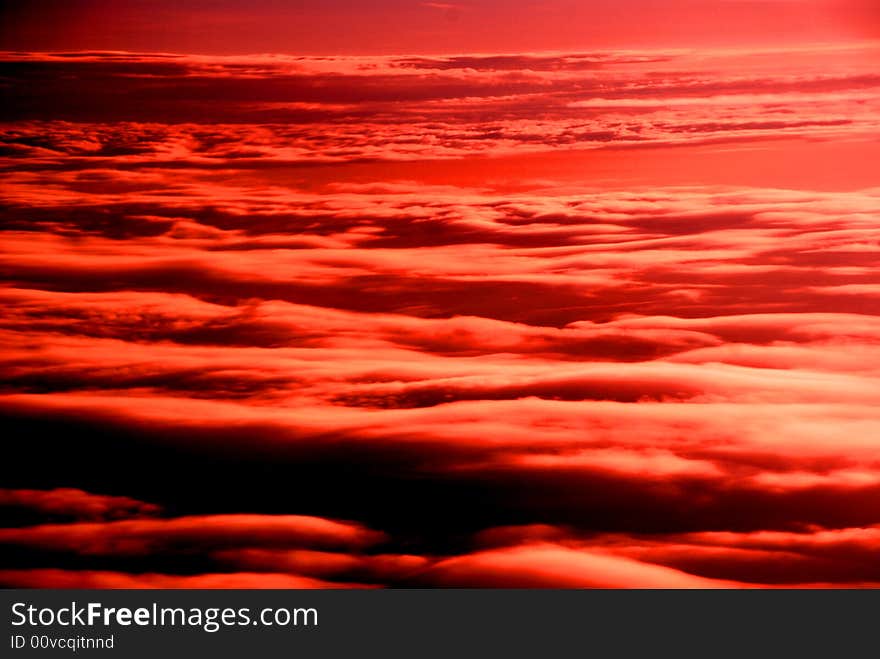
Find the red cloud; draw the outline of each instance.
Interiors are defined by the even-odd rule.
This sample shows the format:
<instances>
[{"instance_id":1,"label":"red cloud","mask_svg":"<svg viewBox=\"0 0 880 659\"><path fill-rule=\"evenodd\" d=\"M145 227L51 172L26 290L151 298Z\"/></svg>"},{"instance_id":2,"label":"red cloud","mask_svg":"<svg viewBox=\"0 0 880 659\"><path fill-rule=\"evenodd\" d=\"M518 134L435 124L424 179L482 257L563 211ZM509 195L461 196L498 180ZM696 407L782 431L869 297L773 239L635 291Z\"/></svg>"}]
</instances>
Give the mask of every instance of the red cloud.
<instances>
[{"instance_id":1,"label":"red cloud","mask_svg":"<svg viewBox=\"0 0 880 659\"><path fill-rule=\"evenodd\" d=\"M228 573L189 575L172 575L151 573L133 574L104 571L68 571L56 569L33 569L29 570L0 570L0 583L9 588L113 589L297 589L354 588L364 587L357 584L335 583L307 577L285 574L249 573Z\"/></svg>"},{"instance_id":2,"label":"red cloud","mask_svg":"<svg viewBox=\"0 0 880 659\"><path fill-rule=\"evenodd\" d=\"M19 489L0 489L0 509L10 509L36 513L45 518L70 518L78 520L103 520L157 515L160 510L158 506L127 497L98 495L71 488L60 488L48 491Z\"/></svg>"},{"instance_id":3,"label":"red cloud","mask_svg":"<svg viewBox=\"0 0 880 659\"><path fill-rule=\"evenodd\" d=\"M362 547L382 540L382 535L358 525L305 516L225 515L212 516L126 520L98 523L59 524L0 530L0 544L11 544L51 550L72 551L84 554L103 555L130 554L137 555L159 550L182 550L189 551L214 547L258 545L267 546Z\"/></svg>"},{"instance_id":4,"label":"red cloud","mask_svg":"<svg viewBox=\"0 0 880 659\"><path fill-rule=\"evenodd\" d=\"M741 585L734 582L701 578L672 569L599 553L576 550L545 544L519 546L507 549L489 550L454 558L438 563L423 578L432 585L448 587L567 588L729 588Z\"/></svg>"},{"instance_id":5,"label":"red cloud","mask_svg":"<svg viewBox=\"0 0 880 659\"><path fill-rule=\"evenodd\" d=\"M878 90L872 47L862 45L752 51L544 53L373 57L218 57L112 52L7 54L9 98L1 128L0 413L11 431L0 494L3 584L41 587L349 586L725 587L880 583L870 562L880 515L880 416L879 200L875 168Z\"/></svg>"}]
</instances>

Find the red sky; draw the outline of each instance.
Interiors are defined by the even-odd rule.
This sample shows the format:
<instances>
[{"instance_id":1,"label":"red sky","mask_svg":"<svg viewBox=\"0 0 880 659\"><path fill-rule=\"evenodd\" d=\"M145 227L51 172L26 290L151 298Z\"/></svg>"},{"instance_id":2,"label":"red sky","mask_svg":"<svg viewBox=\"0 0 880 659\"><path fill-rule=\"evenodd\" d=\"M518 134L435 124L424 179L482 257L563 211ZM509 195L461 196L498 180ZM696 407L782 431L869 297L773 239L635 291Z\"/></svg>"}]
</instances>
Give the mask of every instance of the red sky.
<instances>
[{"instance_id":1,"label":"red sky","mask_svg":"<svg viewBox=\"0 0 880 659\"><path fill-rule=\"evenodd\" d=\"M12 437L0 468L0 585L46 587L287 587L480 586L491 587L877 587L880 538L880 227L880 83L876 15L865 2L717 2L513 3L287 3L40 2L3 5L0 125L0 411Z\"/></svg>"},{"instance_id":2,"label":"red sky","mask_svg":"<svg viewBox=\"0 0 880 659\"><path fill-rule=\"evenodd\" d=\"M196 0L184 3L170 0L39 0L4 4L2 47L19 50L69 50L88 49L240 54L271 52L306 54L391 54L483 52L660 46L763 45L841 41L878 35L880 22L874 2L867 0L599 0L584 3L571 0L467 0L460 2L422 2L415 0L292 2L281 0Z\"/></svg>"}]
</instances>

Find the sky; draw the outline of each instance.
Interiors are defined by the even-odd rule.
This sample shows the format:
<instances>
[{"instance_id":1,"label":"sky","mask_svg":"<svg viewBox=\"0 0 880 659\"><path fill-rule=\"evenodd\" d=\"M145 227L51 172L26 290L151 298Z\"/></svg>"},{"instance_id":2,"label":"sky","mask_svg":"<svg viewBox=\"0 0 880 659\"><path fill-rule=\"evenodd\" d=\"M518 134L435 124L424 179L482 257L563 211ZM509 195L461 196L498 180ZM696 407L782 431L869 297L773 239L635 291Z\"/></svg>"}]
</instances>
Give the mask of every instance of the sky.
<instances>
[{"instance_id":1,"label":"sky","mask_svg":"<svg viewBox=\"0 0 880 659\"><path fill-rule=\"evenodd\" d=\"M696 46L745 46L846 41L880 35L880 14L873 0L593 0L584 3L573 0L472 0L460 2L421 2L417 0L333 0L288 0L193 0L184 3L173 0L3 0L2 11L8 17L1 26L3 47L12 50L123 50L196 53L220 55L266 53L337 55L486 52L515 53L532 50L561 50L591 48Z\"/></svg>"},{"instance_id":2,"label":"sky","mask_svg":"<svg viewBox=\"0 0 880 659\"><path fill-rule=\"evenodd\" d=\"M390 2L72 2L0 4L0 415L9 430L0 471L0 585L7 587L269 587L274 588L483 587L722 588L877 587L880 583L880 274L880 93L878 16L871 3L854 1Z\"/></svg>"}]
</instances>

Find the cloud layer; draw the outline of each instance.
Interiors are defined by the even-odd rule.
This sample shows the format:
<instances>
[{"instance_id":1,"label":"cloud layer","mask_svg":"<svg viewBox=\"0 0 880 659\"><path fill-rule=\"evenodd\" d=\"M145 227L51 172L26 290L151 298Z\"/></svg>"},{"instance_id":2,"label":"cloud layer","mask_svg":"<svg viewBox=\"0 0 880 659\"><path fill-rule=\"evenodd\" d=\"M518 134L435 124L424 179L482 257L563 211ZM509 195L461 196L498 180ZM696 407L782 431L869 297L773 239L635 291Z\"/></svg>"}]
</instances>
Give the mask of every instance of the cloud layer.
<instances>
[{"instance_id":1,"label":"cloud layer","mask_svg":"<svg viewBox=\"0 0 880 659\"><path fill-rule=\"evenodd\" d=\"M2 65L12 100L2 111L0 410L10 430L0 492L0 585L43 587L726 587L875 586L880 580L874 557L880 545L880 228L880 189L874 170L879 84L869 47L825 47L767 51L647 51L386 57L210 57L125 53L8 53Z\"/></svg>"}]
</instances>

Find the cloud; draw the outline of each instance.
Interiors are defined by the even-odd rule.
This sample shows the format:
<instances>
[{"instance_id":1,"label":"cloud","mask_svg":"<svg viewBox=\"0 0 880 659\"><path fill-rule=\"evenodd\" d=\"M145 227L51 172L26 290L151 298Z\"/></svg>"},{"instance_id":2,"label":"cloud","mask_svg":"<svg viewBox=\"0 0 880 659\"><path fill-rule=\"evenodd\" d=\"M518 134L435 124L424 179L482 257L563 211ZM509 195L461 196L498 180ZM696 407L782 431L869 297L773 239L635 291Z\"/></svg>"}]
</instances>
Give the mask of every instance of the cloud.
<instances>
[{"instance_id":1,"label":"cloud","mask_svg":"<svg viewBox=\"0 0 880 659\"><path fill-rule=\"evenodd\" d=\"M669 584L660 587L738 587L827 587L833 584L867 588L878 582L878 574L872 558L876 550L876 527L828 530L815 528L791 532L756 532L748 533L714 532L677 535L661 534L641 535L611 534L584 536L562 526L492 528L480 535L489 548L436 563L426 574L430 579L436 569L439 579L484 580L495 586L493 573L511 571L526 584L564 587L586 582L589 586L629 587L626 580L632 579L636 587L647 587L653 578Z\"/></svg>"},{"instance_id":2,"label":"cloud","mask_svg":"<svg viewBox=\"0 0 880 659\"><path fill-rule=\"evenodd\" d=\"M569 526L540 525L499 527L483 530L457 551L424 555L376 553L378 533L340 533L341 525L328 519L265 517L230 523L206 516L197 526L191 518L166 518L144 525L141 520L62 524L5 530L0 544L13 565L25 556L29 567L11 567L0 571L0 583L8 587L169 588L345 588L387 586L426 587L611 588L713 588L869 586L880 582L874 559L879 534L877 526L825 529L815 526L794 531L702 531L687 533L591 533ZM335 529L330 536L311 533L278 533L283 528ZM161 573L156 567L188 565L185 573ZM9 554L9 547L19 545L29 548L29 554ZM95 559L118 569L93 569ZM45 561L69 567L40 567Z\"/></svg>"},{"instance_id":3,"label":"cloud","mask_svg":"<svg viewBox=\"0 0 880 659\"><path fill-rule=\"evenodd\" d=\"M458 586L493 588L501 587L516 588L727 588L736 587L736 583L695 577L676 570L600 554L567 549L550 545L535 545L499 550L489 550L447 560L436 565L426 576L429 583L445 587Z\"/></svg>"},{"instance_id":4,"label":"cloud","mask_svg":"<svg viewBox=\"0 0 880 659\"><path fill-rule=\"evenodd\" d=\"M151 573L133 574L104 571L68 571L50 568L26 570L0 570L0 583L9 588L115 589L298 589L357 588L356 584L334 583L311 578L285 574L245 573L227 573L192 575L172 575Z\"/></svg>"},{"instance_id":5,"label":"cloud","mask_svg":"<svg viewBox=\"0 0 880 659\"><path fill-rule=\"evenodd\" d=\"M766 51L540 53L373 57L220 57L89 52L5 54L12 103L3 109L0 209L0 344L0 413L11 434L2 474L0 547L5 585L91 587L327 587L331 586L726 587L879 583L869 562L880 512L878 377L880 198L873 175L878 78L867 62L870 48L805 47Z\"/></svg>"},{"instance_id":6,"label":"cloud","mask_svg":"<svg viewBox=\"0 0 880 659\"><path fill-rule=\"evenodd\" d=\"M169 519L129 519L98 523L83 522L74 524L46 525L0 530L0 543L54 550L69 551L90 555L115 554L147 554L154 551L191 551L206 547L233 547L251 544L273 546L358 547L377 542L382 536L356 525L304 516L215 515Z\"/></svg>"},{"instance_id":7,"label":"cloud","mask_svg":"<svg viewBox=\"0 0 880 659\"><path fill-rule=\"evenodd\" d=\"M282 166L291 164L449 159L472 155L502 155L565 148L637 147L770 139L807 135L827 139L875 133L878 77L868 64L874 52L865 45L862 60L854 60L852 48L779 49L771 51L711 51L699 57L680 51L494 54L435 57L305 57L283 56L217 57L123 53L6 53L5 66L11 99L2 116L18 124L5 126L0 148L13 157L32 157L44 163L58 163L65 155L113 168L114 161L143 166L151 161L196 166ZM457 16L459 9L443 9Z\"/></svg>"},{"instance_id":8,"label":"cloud","mask_svg":"<svg viewBox=\"0 0 880 659\"><path fill-rule=\"evenodd\" d=\"M30 490L0 489L0 509L4 517L13 516L37 515L39 519L107 520L124 517L126 518L156 515L161 510L157 506L127 497L100 495L93 494L72 488L58 488L50 491Z\"/></svg>"}]
</instances>

